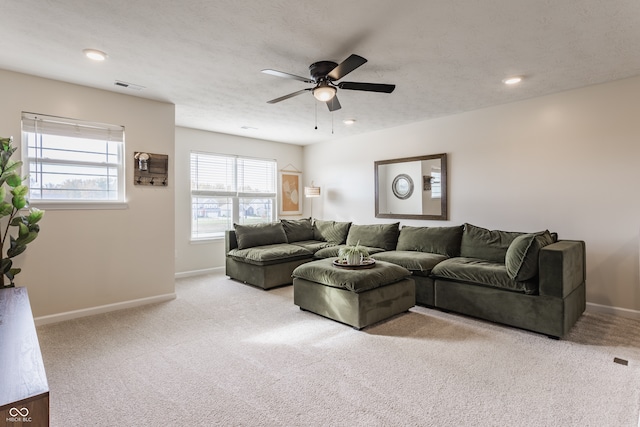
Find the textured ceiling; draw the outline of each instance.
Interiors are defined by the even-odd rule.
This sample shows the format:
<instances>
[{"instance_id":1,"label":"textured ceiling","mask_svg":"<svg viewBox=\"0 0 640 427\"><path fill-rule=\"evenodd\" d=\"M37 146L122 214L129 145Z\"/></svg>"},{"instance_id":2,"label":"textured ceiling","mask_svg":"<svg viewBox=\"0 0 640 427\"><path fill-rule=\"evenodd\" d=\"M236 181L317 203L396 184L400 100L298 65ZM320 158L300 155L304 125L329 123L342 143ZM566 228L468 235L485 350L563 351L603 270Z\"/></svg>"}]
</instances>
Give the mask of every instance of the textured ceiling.
<instances>
[{"instance_id":1,"label":"textured ceiling","mask_svg":"<svg viewBox=\"0 0 640 427\"><path fill-rule=\"evenodd\" d=\"M640 74L640 1L634 0L349 0L316 2L295 0L186 0L181 2L164 0L0 0L0 68L173 103L176 107L176 125L296 144L308 144L551 93ZM265 102L311 85L260 73L265 67L307 77L309 64L322 60L342 61L354 52L370 61L342 80L397 84L392 94L338 90L342 109L332 114L308 93L271 105ZM84 48L101 49L110 55L104 63L93 63L81 55ZM517 88L502 85L502 78L516 73L527 77ZM114 86L115 79L145 87L141 92ZM348 127L341 122L346 118L356 118L356 124Z\"/></svg>"}]
</instances>

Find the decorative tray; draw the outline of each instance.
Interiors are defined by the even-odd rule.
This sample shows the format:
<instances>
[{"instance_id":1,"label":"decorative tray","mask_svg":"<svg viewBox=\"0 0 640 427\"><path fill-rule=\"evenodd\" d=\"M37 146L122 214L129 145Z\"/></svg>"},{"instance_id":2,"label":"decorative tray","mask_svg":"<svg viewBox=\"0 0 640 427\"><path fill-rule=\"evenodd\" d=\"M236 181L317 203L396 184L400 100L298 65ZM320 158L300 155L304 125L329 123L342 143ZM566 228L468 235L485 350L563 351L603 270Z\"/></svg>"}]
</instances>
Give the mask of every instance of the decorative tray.
<instances>
[{"instance_id":1,"label":"decorative tray","mask_svg":"<svg viewBox=\"0 0 640 427\"><path fill-rule=\"evenodd\" d=\"M340 268L347 269L360 269L373 268L375 265L375 259L368 259L364 260L359 264L347 264L347 262L337 259L333 261L333 265Z\"/></svg>"}]
</instances>

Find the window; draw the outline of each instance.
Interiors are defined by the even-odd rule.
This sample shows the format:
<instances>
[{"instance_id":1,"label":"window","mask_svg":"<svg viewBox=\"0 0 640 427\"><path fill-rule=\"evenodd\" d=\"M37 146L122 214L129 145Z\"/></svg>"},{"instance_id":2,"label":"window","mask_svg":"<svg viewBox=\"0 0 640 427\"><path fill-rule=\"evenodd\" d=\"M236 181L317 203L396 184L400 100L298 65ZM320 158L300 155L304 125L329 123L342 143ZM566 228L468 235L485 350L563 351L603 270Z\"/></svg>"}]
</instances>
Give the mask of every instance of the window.
<instances>
[{"instance_id":1,"label":"window","mask_svg":"<svg viewBox=\"0 0 640 427\"><path fill-rule=\"evenodd\" d=\"M99 202L116 203L125 201L123 157L124 143L124 127L113 125L94 123L30 113L22 113L22 124L23 162L29 175L30 201L57 202L63 203L76 202L89 204Z\"/></svg>"},{"instance_id":2,"label":"window","mask_svg":"<svg viewBox=\"0 0 640 427\"><path fill-rule=\"evenodd\" d=\"M432 175L431 186L431 195L432 199L440 199L442 190L441 177L441 168L432 168L431 177Z\"/></svg>"},{"instance_id":3,"label":"window","mask_svg":"<svg viewBox=\"0 0 640 427\"><path fill-rule=\"evenodd\" d=\"M276 199L276 161L225 155L192 152L190 161L191 165L191 191L192 215L191 238L195 240L202 239L223 237L225 230L232 229L234 223L243 224L252 224L275 221Z\"/></svg>"}]
</instances>

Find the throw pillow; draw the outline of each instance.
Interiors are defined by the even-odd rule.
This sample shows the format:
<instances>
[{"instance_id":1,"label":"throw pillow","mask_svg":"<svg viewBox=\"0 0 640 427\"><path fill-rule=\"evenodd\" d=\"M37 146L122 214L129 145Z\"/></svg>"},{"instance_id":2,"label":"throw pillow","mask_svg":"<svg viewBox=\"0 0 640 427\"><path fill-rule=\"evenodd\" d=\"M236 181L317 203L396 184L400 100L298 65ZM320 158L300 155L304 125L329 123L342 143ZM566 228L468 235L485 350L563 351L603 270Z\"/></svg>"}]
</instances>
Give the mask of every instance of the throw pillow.
<instances>
[{"instance_id":1,"label":"throw pillow","mask_svg":"<svg viewBox=\"0 0 640 427\"><path fill-rule=\"evenodd\" d=\"M518 236L524 234L520 232L511 232L496 230L490 230L465 223L462 236L460 255L464 257L480 259L500 263L504 263L507 249L513 240Z\"/></svg>"},{"instance_id":2,"label":"throw pillow","mask_svg":"<svg viewBox=\"0 0 640 427\"><path fill-rule=\"evenodd\" d=\"M287 237L288 242L295 242L309 240L313 240L314 236L313 229L311 222L311 218L304 218L295 220L280 219Z\"/></svg>"},{"instance_id":3,"label":"throw pillow","mask_svg":"<svg viewBox=\"0 0 640 427\"><path fill-rule=\"evenodd\" d=\"M521 282L534 278L538 272L538 256L541 248L553 243L553 236L546 230L542 232L526 234L516 237L510 245L506 254L505 262L507 273L511 279Z\"/></svg>"},{"instance_id":4,"label":"throw pillow","mask_svg":"<svg viewBox=\"0 0 640 427\"><path fill-rule=\"evenodd\" d=\"M396 249L399 231L399 222L389 224L355 225L350 227L346 242L347 245L354 245L359 244L366 247L381 248L388 251Z\"/></svg>"},{"instance_id":5,"label":"throw pillow","mask_svg":"<svg viewBox=\"0 0 640 427\"><path fill-rule=\"evenodd\" d=\"M351 224L350 222L342 222L318 220L316 219L313 226L313 238L316 240L324 241L335 244L344 244Z\"/></svg>"},{"instance_id":6,"label":"throw pillow","mask_svg":"<svg viewBox=\"0 0 640 427\"><path fill-rule=\"evenodd\" d=\"M243 249L258 246L283 243L287 243L287 238L282 224L280 222L276 223L269 223L253 225L244 225L234 224L238 249Z\"/></svg>"},{"instance_id":7,"label":"throw pillow","mask_svg":"<svg viewBox=\"0 0 640 427\"><path fill-rule=\"evenodd\" d=\"M397 247L397 251L416 251L455 257L460 255L460 247L463 230L463 226L443 227L421 227L403 226L400 230Z\"/></svg>"}]
</instances>

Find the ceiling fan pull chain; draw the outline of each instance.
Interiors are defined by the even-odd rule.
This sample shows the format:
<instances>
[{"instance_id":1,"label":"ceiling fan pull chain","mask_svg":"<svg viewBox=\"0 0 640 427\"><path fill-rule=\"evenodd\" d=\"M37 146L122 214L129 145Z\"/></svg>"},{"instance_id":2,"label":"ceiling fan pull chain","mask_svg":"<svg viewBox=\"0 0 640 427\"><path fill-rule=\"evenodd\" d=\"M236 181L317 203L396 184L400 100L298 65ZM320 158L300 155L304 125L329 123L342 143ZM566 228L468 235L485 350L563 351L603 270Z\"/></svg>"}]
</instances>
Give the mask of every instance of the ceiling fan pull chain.
<instances>
[{"instance_id":1,"label":"ceiling fan pull chain","mask_svg":"<svg viewBox=\"0 0 640 427\"><path fill-rule=\"evenodd\" d=\"M317 102L314 102L315 106L315 130L319 129L318 128L317 123Z\"/></svg>"}]
</instances>

